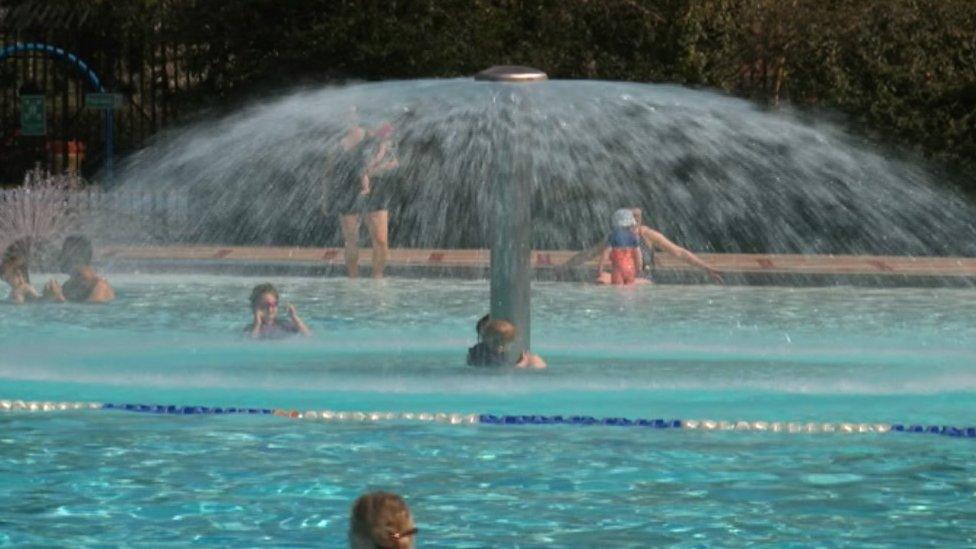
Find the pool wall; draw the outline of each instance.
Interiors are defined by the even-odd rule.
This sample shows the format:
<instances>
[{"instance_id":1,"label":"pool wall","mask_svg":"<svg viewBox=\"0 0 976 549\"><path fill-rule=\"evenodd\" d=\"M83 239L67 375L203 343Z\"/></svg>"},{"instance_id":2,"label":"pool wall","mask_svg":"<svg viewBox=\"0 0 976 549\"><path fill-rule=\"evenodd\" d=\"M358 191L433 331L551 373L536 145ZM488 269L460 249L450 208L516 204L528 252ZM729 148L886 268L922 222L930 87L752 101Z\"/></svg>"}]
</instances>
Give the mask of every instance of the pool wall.
<instances>
[{"instance_id":1,"label":"pool wall","mask_svg":"<svg viewBox=\"0 0 976 549\"><path fill-rule=\"evenodd\" d=\"M751 254L700 254L701 258L721 272L725 283L734 285L813 286L847 285L881 287L976 287L976 258L935 257L850 256ZM332 248L242 247L222 246L107 246L99 250L98 259L104 270L118 272L186 273L191 272L244 275L341 276L345 274L342 249ZM418 278L487 278L489 250L391 249L387 269L388 275ZM568 269L560 267L575 254L565 251L534 251L533 256L534 277L538 280L586 281L593 277L594 264ZM699 284L712 282L701 270L690 267L674 257L661 253L657 256L653 277L656 282L666 284ZM360 251L362 266L370 266L370 249Z\"/></svg>"}]
</instances>

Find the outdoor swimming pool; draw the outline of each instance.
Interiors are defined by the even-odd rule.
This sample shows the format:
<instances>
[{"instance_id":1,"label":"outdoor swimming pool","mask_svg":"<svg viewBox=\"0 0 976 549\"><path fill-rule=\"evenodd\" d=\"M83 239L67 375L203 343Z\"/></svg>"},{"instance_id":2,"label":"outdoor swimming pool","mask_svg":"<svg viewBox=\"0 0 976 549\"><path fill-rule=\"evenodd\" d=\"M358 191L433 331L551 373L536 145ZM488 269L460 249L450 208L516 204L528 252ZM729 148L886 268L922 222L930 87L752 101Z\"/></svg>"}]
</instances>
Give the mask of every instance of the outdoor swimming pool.
<instances>
[{"instance_id":1,"label":"outdoor swimming pool","mask_svg":"<svg viewBox=\"0 0 976 549\"><path fill-rule=\"evenodd\" d=\"M120 297L112 306L0 306L0 398L361 411L550 414L692 419L976 425L976 294L971 290L873 290L847 287L812 289L665 286L605 288L536 283L533 296L533 346L551 365L542 372L481 370L463 367L465 348L474 342L474 321L486 311L487 282L277 278L283 302L293 302L315 334L308 340L254 343L243 339L249 289L262 280L236 277L128 275L112 277ZM421 546L645 546L664 543L733 545L749 543L960 544L976 542L976 466L972 439L905 433L845 435L691 431L568 425L451 425L413 422L331 423L266 416L179 416L93 411L0 414L0 488L5 504L0 543L70 545L201 541L224 545L344 545L350 501L371 487L405 494L418 520Z\"/></svg>"}]
</instances>

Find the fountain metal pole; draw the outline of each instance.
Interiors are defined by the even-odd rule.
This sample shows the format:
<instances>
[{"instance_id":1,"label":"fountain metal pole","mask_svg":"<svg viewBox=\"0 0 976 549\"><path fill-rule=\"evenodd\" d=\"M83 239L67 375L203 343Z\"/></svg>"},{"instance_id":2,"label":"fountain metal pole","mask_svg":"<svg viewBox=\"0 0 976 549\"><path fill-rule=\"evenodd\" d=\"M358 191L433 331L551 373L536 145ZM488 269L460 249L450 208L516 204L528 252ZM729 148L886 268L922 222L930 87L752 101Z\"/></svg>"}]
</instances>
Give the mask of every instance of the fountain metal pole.
<instances>
[{"instance_id":1,"label":"fountain metal pole","mask_svg":"<svg viewBox=\"0 0 976 549\"><path fill-rule=\"evenodd\" d=\"M508 152L497 159L497 180L492 181L494 199L493 203L490 269L490 317L510 321L517 329L516 341L509 347L508 360L513 362L530 347L531 333L530 321L532 228L531 202L532 192L532 170L531 157L525 143L521 143L522 129L517 125L508 143L498 144L500 150ZM494 66L475 75L475 80L504 83L508 85L547 80L547 74L535 69L516 66Z\"/></svg>"}]
</instances>

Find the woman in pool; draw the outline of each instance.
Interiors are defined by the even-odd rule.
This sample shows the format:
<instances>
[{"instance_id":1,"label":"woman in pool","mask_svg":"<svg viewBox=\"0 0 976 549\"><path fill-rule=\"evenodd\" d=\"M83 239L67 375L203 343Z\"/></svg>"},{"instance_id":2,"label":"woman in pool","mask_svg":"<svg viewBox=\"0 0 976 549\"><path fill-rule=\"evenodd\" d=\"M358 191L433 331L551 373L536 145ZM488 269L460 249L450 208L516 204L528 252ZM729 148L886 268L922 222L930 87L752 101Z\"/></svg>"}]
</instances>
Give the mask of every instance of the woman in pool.
<instances>
[{"instance_id":1,"label":"woman in pool","mask_svg":"<svg viewBox=\"0 0 976 549\"><path fill-rule=\"evenodd\" d=\"M365 494L356 499L352 507L348 537L351 549L374 549L378 548L401 549L409 549L414 547L414 539L418 531L415 525L408 506L400 496L392 493L378 491Z\"/></svg>"},{"instance_id":2,"label":"woman in pool","mask_svg":"<svg viewBox=\"0 0 976 549\"><path fill-rule=\"evenodd\" d=\"M666 237L662 233L643 224L642 210L638 208L630 208L634 214L637 224L637 230L642 246L642 255L644 259L644 269L649 270L653 265L653 250L660 250L668 253L690 265L702 270L716 283L720 284L724 282L720 272L709 265L692 252L674 243ZM645 276L650 280L650 273L646 271Z\"/></svg>"},{"instance_id":3,"label":"woman in pool","mask_svg":"<svg viewBox=\"0 0 976 549\"><path fill-rule=\"evenodd\" d=\"M640 242L640 247L644 272L637 271L646 279L651 280L650 271L654 265L653 251L658 250L667 252L688 264L701 269L715 282L720 284L724 282L720 272L703 261L692 252L674 243L660 232L651 228L643 223L641 208L629 208L633 213L637 223L637 232ZM608 246L607 240L603 240L595 245L574 255L561 266L564 269L570 269L581 265L595 258L601 258ZM598 272L596 283L607 284L611 283L610 273Z\"/></svg>"},{"instance_id":4,"label":"woman in pool","mask_svg":"<svg viewBox=\"0 0 976 549\"><path fill-rule=\"evenodd\" d=\"M598 267L598 280L605 280L604 269L605 264L609 262L612 268L609 281L614 285L635 283L637 276L643 269L640 242L637 231L638 224L632 211L628 209L620 209L615 212L612 218L613 229L608 238L606 247L601 255Z\"/></svg>"},{"instance_id":5,"label":"woman in pool","mask_svg":"<svg viewBox=\"0 0 976 549\"><path fill-rule=\"evenodd\" d=\"M11 303L21 304L27 301L39 300L41 296L34 287L30 284L27 259L29 247L28 241L22 239L11 244L4 252L0 265L0 278L11 287L8 298Z\"/></svg>"},{"instance_id":6,"label":"woman in pool","mask_svg":"<svg viewBox=\"0 0 976 549\"><path fill-rule=\"evenodd\" d=\"M478 330L480 342L468 349L467 364L473 366L502 366L513 363L508 362L507 353L508 347L516 338L516 328L512 323L505 320L489 320ZM539 356L526 350L522 352L513 365L519 368L525 368L542 369L547 367L546 362ZM482 320L488 319L487 314Z\"/></svg>"},{"instance_id":7,"label":"woman in pool","mask_svg":"<svg viewBox=\"0 0 976 549\"><path fill-rule=\"evenodd\" d=\"M298 315L294 305L288 305L288 320L278 318L279 293L273 285L266 283L254 287L250 297L253 319L252 325L246 328L251 338L258 339L277 339L296 334L307 336L312 333Z\"/></svg>"}]
</instances>

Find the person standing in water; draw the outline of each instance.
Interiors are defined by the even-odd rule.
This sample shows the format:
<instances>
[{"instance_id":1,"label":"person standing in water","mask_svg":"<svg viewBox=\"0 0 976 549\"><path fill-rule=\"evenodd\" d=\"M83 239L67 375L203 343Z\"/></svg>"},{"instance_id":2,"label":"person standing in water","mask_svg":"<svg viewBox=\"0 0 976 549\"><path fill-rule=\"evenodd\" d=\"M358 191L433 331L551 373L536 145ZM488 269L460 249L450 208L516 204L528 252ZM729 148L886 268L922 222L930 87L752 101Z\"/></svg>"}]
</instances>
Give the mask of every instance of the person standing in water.
<instances>
[{"instance_id":1,"label":"person standing in water","mask_svg":"<svg viewBox=\"0 0 976 549\"><path fill-rule=\"evenodd\" d=\"M715 283L722 284L724 281L719 271L709 265L692 252L674 243L658 231L643 224L642 209L634 207L630 209L634 214L637 224L637 233L643 245L644 255L644 267L646 275L650 279L650 271L653 266L653 254L656 249L670 254L690 265L703 270Z\"/></svg>"},{"instance_id":2,"label":"person standing in water","mask_svg":"<svg viewBox=\"0 0 976 549\"><path fill-rule=\"evenodd\" d=\"M612 221L613 228L598 264L598 281L605 278L604 266L608 263L613 267L610 275L611 283L617 285L635 283L637 276L643 269L640 242L637 231L638 224L632 211L628 209L620 209L613 214Z\"/></svg>"},{"instance_id":3,"label":"person standing in water","mask_svg":"<svg viewBox=\"0 0 976 549\"><path fill-rule=\"evenodd\" d=\"M388 254L388 217L387 194L377 183L381 175L397 167L398 163L394 152L392 139L393 127L387 122L371 132L359 124L357 110L353 106L347 113L350 126L339 145L339 150L334 167L335 208L339 211L344 244L344 258L348 277L353 278L358 277L359 246L358 242L361 219L365 218L372 242L372 277L382 278Z\"/></svg>"},{"instance_id":4,"label":"person standing in water","mask_svg":"<svg viewBox=\"0 0 976 549\"><path fill-rule=\"evenodd\" d=\"M637 234L640 240L640 249L642 257L643 277L650 280L654 262L654 251L658 250L671 254L688 264L702 269L716 283L720 284L724 282L720 272L709 265L690 251L674 243L658 231L644 224L641 208L628 208L633 212L637 225ZM608 241L605 239L593 246L574 255L561 266L565 269L576 267L602 256L608 247ZM609 273L598 273L597 283L608 284L612 282Z\"/></svg>"}]
</instances>

